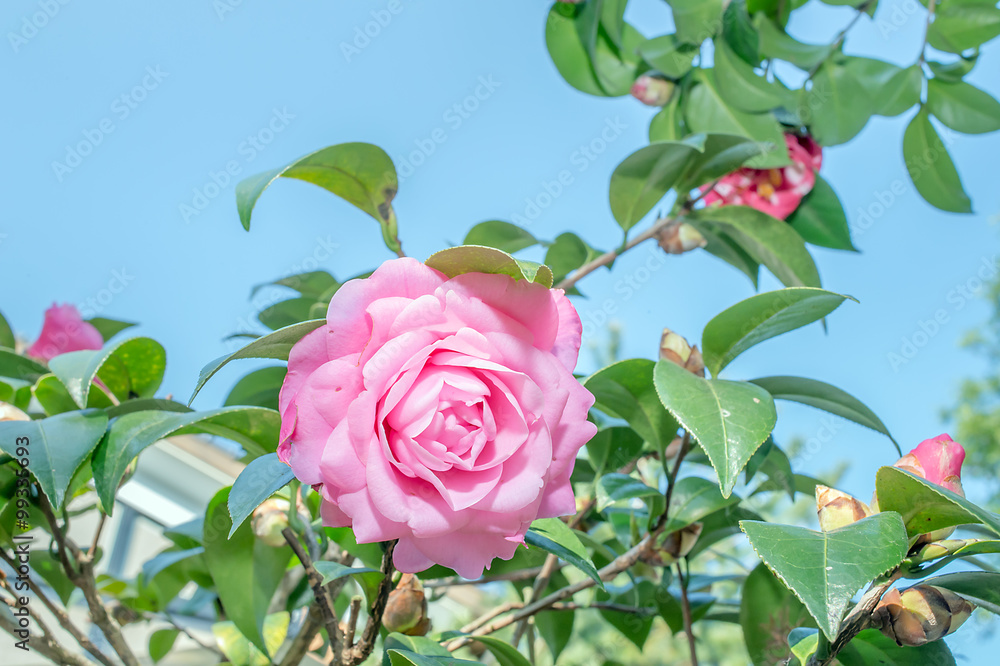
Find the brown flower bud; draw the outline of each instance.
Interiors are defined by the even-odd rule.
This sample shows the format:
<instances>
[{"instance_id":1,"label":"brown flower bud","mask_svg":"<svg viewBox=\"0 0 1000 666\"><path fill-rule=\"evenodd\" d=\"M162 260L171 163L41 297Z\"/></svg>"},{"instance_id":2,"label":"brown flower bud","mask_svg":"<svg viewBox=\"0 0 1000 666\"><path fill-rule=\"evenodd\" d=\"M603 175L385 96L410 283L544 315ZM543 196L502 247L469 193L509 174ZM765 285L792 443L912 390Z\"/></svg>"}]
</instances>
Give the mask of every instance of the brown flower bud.
<instances>
[{"instance_id":1,"label":"brown flower bud","mask_svg":"<svg viewBox=\"0 0 1000 666\"><path fill-rule=\"evenodd\" d=\"M834 530L862 519L873 514L872 510L864 503L850 495L823 485L817 485L815 491L817 510L820 526L824 532Z\"/></svg>"},{"instance_id":2,"label":"brown flower bud","mask_svg":"<svg viewBox=\"0 0 1000 666\"><path fill-rule=\"evenodd\" d=\"M27 421L31 420L28 414L11 404L4 402L0 402L0 422L7 421Z\"/></svg>"},{"instance_id":3,"label":"brown flower bud","mask_svg":"<svg viewBox=\"0 0 1000 666\"><path fill-rule=\"evenodd\" d=\"M694 374L703 377L705 373L705 367L701 353L696 346L691 346L686 339L675 333L670 328L664 328L661 338L660 349L660 359L668 360L688 370Z\"/></svg>"},{"instance_id":4,"label":"brown flower bud","mask_svg":"<svg viewBox=\"0 0 1000 666\"><path fill-rule=\"evenodd\" d=\"M699 522L690 525L666 535L644 560L652 566L669 566L690 553L697 541L703 529L703 524Z\"/></svg>"},{"instance_id":5,"label":"brown flower bud","mask_svg":"<svg viewBox=\"0 0 1000 666\"><path fill-rule=\"evenodd\" d=\"M288 501L280 498L271 498L262 503L252 514L252 528L255 535L268 546L279 547L286 545L286 541L282 533L283 529L289 526L288 515L290 505ZM297 507L299 518L304 522L308 523L312 520L301 504Z\"/></svg>"},{"instance_id":6,"label":"brown flower bud","mask_svg":"<svg viewBox=\"0 0 1000 666\"><path fill-rule=\"evenodd\" d=\"M666 252L672 254L682 254L707 245L707 240L690 224L683 223L675 225L671 225L658 235L659 246Z\"/></svg>"},{"instance_id":7,"label":"brown flower bud","mask_svg":"<svg viewBox=\"0 0 1000 666\"><path fill-rule=\"evenodd\" d=\"M427 614L427 603L420 580L411 574L403 574L397 586L389 595L383 618L383 624L388 631L401 633L414 636L424 636L430 631L431 624Z\"/></svg>"},{"instance_id":8,"label":"brown flower bud","mask_svg":"<svg viewBox=\"0 0 1000 666\"><path fill-rule=\"evenodd\" d=\"M919 584L901 591L894 589L884 595L873 613L873 622L887 636L895 640L898 645L915 647L940 639L956 630L968 619L975 606L949 590L931 585Z\"/></svg>"}]
</instances>

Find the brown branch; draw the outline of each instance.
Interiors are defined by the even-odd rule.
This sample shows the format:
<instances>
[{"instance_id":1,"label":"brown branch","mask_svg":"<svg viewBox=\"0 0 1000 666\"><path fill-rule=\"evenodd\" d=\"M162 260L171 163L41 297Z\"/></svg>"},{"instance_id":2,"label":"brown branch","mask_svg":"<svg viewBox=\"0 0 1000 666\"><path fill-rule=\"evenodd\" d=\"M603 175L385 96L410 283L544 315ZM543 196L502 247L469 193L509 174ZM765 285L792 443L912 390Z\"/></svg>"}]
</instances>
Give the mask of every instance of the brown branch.
<instances>
[{"instance_id":1,"label":"brown branch","mask_svg":"<svg viewBox=\"0 0 1000 666\"><path fill-rule=\"evenodd\" d=\"M352 597L348 611L348 616L345 621L345 648L349 648L353 647L356 630L360 614L360 608L362 600L360 596Z\"/></svg>"},{"instance_id":2,"label":"brown branch","mask_svg":"<svg viewBox=\"0 0 1000 666\"><path fill-rule=\"evenodd\" d=\"M179 623L170 612L165 611L163 615L165 616L167 622L194 642L204 649L215 653L223 657L224 655L221 650L214 645L204 642L188 629Z\"/></svg>"},{"instance_id":3,"label":"brown branch","mask_svg":"<svg viewBox=\"0 0 1000 666\"><path fill-rule=\"evenodd\" d=\"M819 659L814 656L810 659L809 666L826 666L834 662L837 655L857 634L872 625L872 614L882 597L895 581L901 577L902 573L898 568L888 578L877 584L873 584L843 621L826 657Z\"/></svg>"},{"instance_id":4,"label":"brown branch","mask_svg":"<svg viewBox=\"0 0 1000 666\"><path fill-rule=\"evenodd\" d=\"M303 624L290 646L279 666L298 666L305 657L314 638L323 626L321 610L315 601L309 607Z\"/></svg>"},{"instance_id":5,"label":"brown branch","mask_svg":"<svg viewBox=\"0 0 1000 666\"><path fill-rule=\"evenodd\" d=\"M99 522L90 547L87 553L87 557L91 559L95 557L101 535L106 523L107 516L104 512L100 512Z\"/></svg>"},{"instance_id":6,"label":"brown branch","mask_svg":"<svg viewBox=\"0 0 1000 666\"><path fill-rule=\"evenodd\" d=\"M693 632L693 623L690 603L687 590L688 581L682 570L681 562L676 563L676 571L680 585L682 600L682 612L684 628L689 646L692 666L697 666L698 663L695 639Z\"/></svg>"},{"instance_id":7,"label":"brown branch","mask_svg":"<svg viewBox=\"0 0 1000 666\"><path fill-rule=\"evenodd\" d=\"M323 584L323 577L315 568L311 559L290 527L285 527L281 532L304 568L320 612L320 619L322 624L327 630L331 648L336 655L341 636L337 618L333 606L333 600L329 598L328 593Z\"/></svg>"},{"instance_id":8,"label":"brown branch","mask_svg":"<svg viewBox=\"0 0 1000 666\"><path fill-rule=\"evenodd\" d=\"M34 621L42 631L42 635L30 638L30 650L34 651L53 662L62 666L92 666L92 663L82 656L70 651L61 645L52 635L50 630L44 622L39 617L32 617ZM16 639L20 637L15 632L21 630L16 623L11 622L4 614L0 614L0 627Z\"/></svg>"},{"instance_id":9,"label":"brown branch","mask_svg":"<svg viewBox=\"0 0 1000 666\"><path fill-rule=\"evenodd\" d=\"M381 627L382 617L385 610L392 585L392 575L394 571L393 560L393 553L396 544L396 540L388 542L384 552L381 569L383 576L375 596L366 625L358 644L344 650L344 663L350 666L355 666L362 663L372 652Z\"/></svg>"},{"instance_id":10,"label":"brown branch","mask_svg":"<svg viewBox=\"0 0 1000 666\"><path fill-rule=\"evenodd\" d=\"M460 629L461 633L469 633L473 632L491 620L498 616L516 609L523 608L524 604L517 602L508 602L495 607L480 617L467 624Z\"/></svg>"}]
</instances>

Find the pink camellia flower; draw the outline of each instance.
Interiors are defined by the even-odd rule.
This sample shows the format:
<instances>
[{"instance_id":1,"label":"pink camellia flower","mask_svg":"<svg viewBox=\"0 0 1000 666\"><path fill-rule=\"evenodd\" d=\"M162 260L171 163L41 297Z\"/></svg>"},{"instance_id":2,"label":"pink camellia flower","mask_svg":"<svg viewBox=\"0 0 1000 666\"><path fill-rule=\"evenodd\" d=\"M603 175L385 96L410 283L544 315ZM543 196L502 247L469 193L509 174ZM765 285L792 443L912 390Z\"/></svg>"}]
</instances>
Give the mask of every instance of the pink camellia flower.
<instances>
[{"instance_id":1,"label":"pink camellia flower","mask_svg":"<svg viewBox=\"0 0 1000 666\"><path fill-rule=\"evenodd\" d=\"M961 470L965 457L965 451L961 444L955 442L945 433L934 438L925 440L894 464L894 466L911 472L931 482L964 496L961 481Z\"/></svg>"},{"instance_id":2,"label":"pink camellia flower","mask_svg":"<svg viewBox=\"0 0 1000 666\"><path fill-rule=\"evenodd\" d=\"M674 83L665 79L648 75L641 75L634 83L630 89L630 94L635 98L644 104L650 106L664 106L671 98L675 85Z\"/></svg>"},{"instance_id":3,"label":"pink camellia flower","mask_svg":"<svg viewBox=\"0 0 1000 666\"><path fill-rule=\"evenodd\" d=\"M84 321L76 307L68 304L60 306L54 304L46 311L41 333L38 338L26 352L30 356L45 361L64 353L83 350L98 350L102 348L104 341L99 331L91 324Z\"/></svg>"},{"instance_id":4,"label":"pink camellia flower","mask_svg":"<svg viewBox=\"0 0 1000 666\"><path fill-rule=\"evenodd\" d=\"M349 281L332 297L325 325L305 337L291 349L288 372L279 397L282 425L278 454L304 483L312 484L321 494L323 524L335 527L352 526L359 544L399 539L393 554L396 568L411 574L438 563L474 579L497 557L511 559L533 519L572 514L576 508L570 477L577 452L597 431L586 415L595 398L572 377L581 342L582 322L563 292L503 275L470 273L451 278L409 257L386 262L368 278Z\"/></svg>"},{"instance_id":5,"label":"pink camellia flower","mask_svg":"<svg viewBox=\"0 0 1000 666\"><path fill-rule=\"evenodd\" d=\"M784 134L792 164L784 167L768 169L742 168L723 177L704 198L706 205L743 205L751 207L779 219L786 219L799 205L803 197L814 188L817 173L822 163L822 149L810 136L802 137L792 134Z\"/></svg>"}]
</instances>

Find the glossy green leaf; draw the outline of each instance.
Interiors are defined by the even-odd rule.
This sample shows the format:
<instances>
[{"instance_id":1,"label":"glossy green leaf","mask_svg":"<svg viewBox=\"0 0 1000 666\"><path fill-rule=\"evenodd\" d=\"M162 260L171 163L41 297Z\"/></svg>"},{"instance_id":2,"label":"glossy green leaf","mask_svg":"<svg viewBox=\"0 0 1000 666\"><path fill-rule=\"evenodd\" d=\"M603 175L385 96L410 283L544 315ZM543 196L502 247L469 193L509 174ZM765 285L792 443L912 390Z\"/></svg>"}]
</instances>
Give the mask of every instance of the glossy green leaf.
<instances>
[{"instance_id":1,"label":"glossy green leaf","mask_svg":"<svg viewBox=\"0 0 1000 666\"><path fill-rule=\"evenodd\" d=\"M774 427L776 416L773 400L766 391L750 383L703 379L669 361L656 362L654 381L656 390L662 403L684 428L690 432L705 451L717 473L723 496L729 498L740 472Z\"/></svg>"},{"instance_id":2,"label":"glossy green leaf","mask_svg":"<svg viewBox=\"0 0 1000 666\"><path fill-rule=\"evenodd\" d=\"M926 584L942 587L955 593L982 608L996 614L1000 614L1000 573L990 572L958 572L941 575L921 581Z\"/></svg>"},{"instance_id":3,"label":"glossy green leaf","mask_svg":"<svg viewBox=\"0 0 1000 666\"><path fill-rule=\"evenodd\" d=\"M433 254L425 261L426 265L450 277L472 272L508 275L516 280L523 279L541 284L546 287L551 287L553 283L553 272L546 266L531 262L516 259L507 253L491 247L463 245L442 250Z\"/></svg>"},{"instance_id":4,"label":"glossy green leaf","mask_svg":"<svg viewBox=\"0 0 1000 666\"><path fill-rule=\"evenodd\" d=\"M588 47L577 27L575 19L576 8L560 3L555 3L549 12L546 22L545 33L546 44L550 56L561 76L573 87L585 93L597 96L607 96L594 69Z\"/></svg>"},{"instance_id":5,"label":"glossy green leaf","mask_svg":"<svg viewBox=\"0 0 1000 666\"><path fill-rule=\"evenodd\" d=\"M321 149L294 161L285 166L246 178L236 185L237 206L243 227L249 231L254 206L265 189L279 177L292 178L315 184L354 205L378 221L383 230L383 238L390 250L399 251L396 227L396 217L391 205L398 188L397 175L391 159L379 146L365 143L344 143Z\"/></svg>"},{"instance_id":6,"label":"glossy green leaf","mask_svg":"<svg viewBox=\"0 0 1000 666\"><path fill-rule=\"evenodd\" d=\"M887 637L874 628L860 633L838 653L837 659L842 666L868 666L875 664L890 666L955 666L956 662L945 640L934 641L918 647L898 646L893 639Z\"/></svg>"},{"instance_id":7,"label":"glossy green leaf","mask_svg":"<svg viewBox=\"0 0 1000 666\"><path fill-rule=\"evenodd\" d=\"M749 14L746 0L731 0L723 11L722 35L731 50L745 62L754 66L760 63L759 48L759 36Z\"/></svg>"},{"instance_id":8,"label":"glossy green leaf","mask_svg":"<svg viewBox=\"0 0 1000 666\"><path fill-rule=\"evenodd\" d=\"M0 347L5 347L11 350L15 348L16 341L12 330L6 318L0 312Z\"/></svg>"},{"instance_id":9,"label":"glossy green leaf","mask_svg":"<svg viewBox=\"0 0 1000 666\"><path fill-rule=\"evenodd\" d=\"M176 629L161 629L150 634L148 641L148 652L153 663L156 664L166 656L172 648L180 632Z\"/></svg>"},{"instance_id":10,"label":"glossy green leaf","mask_svg":"<svg viewBox=\"0 0 1000 666\"><path fill-rule=\"evenodd\" d=\"M257 315L259 322L273 331L312 319L312 309L317 303L316 299L309 297L296 297L277 302L260 311ZM324 311L327 305L320 303Z\"/></svg>"},{"instance_id":11,"label":"glossy green leaf","mask_svg":"<svg viewBox=\"0 0 1000 666\"><path fill-rule=\"evenodd\" d=\"M773 376L749 380L768 391L774 398L792 401L811 406L826 411L883 434L893 442L899 453L899 445L879 417L863 403L848 393L832 385L813 379L789 376Z\"/></svg>"},{"instance_id":12,"label":"glossy green leaf","mask_svg":"<svg viewBox=\"0 0 1000 666\"><path fill-rule=\"evenodd\" d=\"M787 98L780 90L777 83L769 81L761 75L757 74L752 66L741 59L723 40L717 39L715 43L714 60L714 74L719 87L719 92L728 105L746 112L758 113L780 107Z\"/></svg>"},{"instance_id":13,"label":"glossy green leaf","mask_svg":"<svg viewBox=\"0 0 1000 666\"><path fill-rule=\"evenodd\" d=\"M552 270L556 284L572 272L598 256L600 252L591 247L577 235L571 232L565 232L557 236L547 250L544 263Z\"/></svg>"},{"instance_id":14,"label":"glossy green leaf","mask_svg":"<svg viewBox=\"0 0 1000 666\"><path fill-rule=\"evenodd\" d=\"M54 375L46 375L39 379L31 389L32 393L44 410L47 415L52 415L77 410L78 406L61 381ZM93 391L88 398L87 408L114 408L108 396L103 391ZM126 405L134 401L126 401ZM109 419L113 416L109 411Z\"/></svg>"},{"instance_id":15,"label":"glossy green leaf","mask_svg":"<svg viewBox=\"0 0 1000 666\"><path fill-rule=\"evenodd\" d=\"M686 220L695 225L701 232L703 228L710 233L724 234L756 262L765 265L785 286L792 286L821 287L818 270L801 237L785 222L746 206L711 206L692 212Z\"/></svg>"},{"instance_id":16,"label":"glossy green leaf","mask_svg":"<svg viewBox=\"0 0 1000 666\"><path fill-rule=\"evenodd\" d=\"M354 575L373 573L379 574L379 581L383 576L382 572L375 569L364 567L350 567L331 561L318 561L313 563L317 571L323 577L322 584L325 585L335 580Z\"/></svg>"},{"instance_id":17,"label":"glossy green leaf","mask_svg":"<svg viewBox=\"0 0 1000 666\"><path fill-rule=\"evenodd\" d=\"M1000 10L992 3L970 3L946 2L936 10L934 19L927 31L927 38L930 45L939 50L954 53L959 53L976 47L1000 35Z\"/></svg>"},{"instance_id":18,"label":"glossy green leaf","mask_svg":"<svg viewBox=\"0 0 1000 666\"><path fill-rule=\"evenodd\" d=\"M535 627L547 645L552 656L553 662L557 662L561 653L570 644L574 625L575 613L569 612L541 612L534 616Z\"/></svg>"},{"instance_id":19,"label":"glossy green leaf","mask_svg":"<svg viewBox=\"0 0 1000 666\"><path fill-rule=\"evenodd\" d=\"M287 371L284 366L275 366L254 371L241 378L230 392L225 401L223 406L234 406L238 405L263 407L278 410L278 395Z\"/></svg>"},{"instance_id":20,"label":"glossy green leaf","mask_svg":"<svg viewBox=\"0 0 1000 666\"><path fill-rule=\"evenodd\" d=\"M709 321L702 334L702 351L706 368L715 376L739 355L759 343L824 318L851 297L811 287L792 287L775 291L758 294L732 306Z\"/></svg>"},{"instance_id":21,"label":"glossy green leaf","mask_svg":"<svg viewBox=\"0 0 1000 666\"><path fill-rule=\"evenodd\" d=\"M616 502L629 499L656 497L661 495L660 491L647 485L638 479L627 474L615 473L610 473L602 476L598 481L596 488L597 510L602 511Z\"/></svg>"},{"instance_id":22,"label":"glossy green leaf","mask_svg":"<svg viewBox=\"0 0 1000 666\"><path fill-rule=\"evenodd\" d=\"M688 133L684 123L679 94L675 94L669 103L662 108L651 120L648 132L648 136L650 143L669 141L681 141Z\"/></svg>"},{"instance_id":23,"label":"glossy green leaf","mask_svg":"<svg viewBox=\"0 0 1000 666\"><path fill-rule=\"evenodd\" d=\"M723 0L666 0L671 8L677 37L680 41L692 44L698 44L711 37L721 29L723 4Z\"/></svg>"},{"instance_id":24,"label":"glossy green leaf","mask_svg":"<svg viewBox=\"0 0 1000 666\"><path fill-rule=\"evenodd\" d=\"M458 666L481 665L482 662L473 661L446 656L430 656L404 650L388 649L385 654L389 659L383 663L389 666Z\"/></svg>"},{"instance_id":25,"label":"glossy green leaf","mask_svg":"<svg viewBox=\"0 0 1000 666\"><path fill-rule=\"evenodd\" d=\"M516 648L509 644L497 638L490 636L479 636L476 640L487 648L496 660L499 666L532 666L527 658L520 654Z\"/></svg>"},{"instance_id":26,"label":"glossy green leaf","mask_svg":"<svg viewBox=\"0 0 1000 666\"><path fill-rule=\"evenodd\" d=\"M642 452L643 440L632 428L618 426L601 429L585 446L596 477L600 477L604 473L617 470L630 463Z\"/></svg>"},{"instance_id":27,"label":"glossy green leaf","mask_svg":"<svg viewBox=\"0 0 1000 666\"><path fill-rule=\"evenodd\" d=\"M842 205L834 190L824 179L817 175L814 187L804 198L796 210L788 217L787 222L806 242L815 245L840 250L857 251L852 242L848 221Z\"/></svg>"},{"instance_id":28,"label":"glossy green leaf","mask_svg":"<svg viewBox=\"0 0 1000 666\"><path fill-rule=\"evenodd\" d=\"M182 403L177 402L173 400L152 398L150 399L140 399L130 400L124 403L105 408L109 418L114 418L138 411L160 411L184 413L188 413L194 411L189 407ZM91 399L93 401L96 394L92 392Z\"/></svg>"},{"instance_id":29,"label":"glossy green leaf","mask_svg":"<svg viewBox=\"0 0 1000 666\"><path fill-rule=\"evenodd\" d=\"M952 83L961 81L965 75L971 72L978 60L978 51L970 57L961 56L958 60L948 63L942 63L928 60L927 65L931 70L935 78L941 81Z\"/></svg>"},{"instance_id":30,"label":"glossy green leaf","mask_svg":"<svg viewBox=\"0 0 1000 666\"><path fill-rule=\"evenodd\" d=\"M959 213L972 213L971 202L964 190L956 168L943 142L931 123L926 109L922 109L912 120L905 131L903 141L903 154L908 172L918 191L927 202L942 210Z\"/></svg>"},{"instance_id":31,"label":"glossy green leaf","mask_svg":"<svg viewBox=\"0 0 1000 666\"><path fill-rule=\"evenodd\" d=\"M524 229L508 222L496 220L489 220L477 224L468 232L462 244L483 246L495 248L507 253L514 253L537 244L538 240L530 233Z\"/></svg>"},{"instance_id":32,"label":"glossy green leaf","mask_svg":"<svg viewBox=\"0 0 1000 666\"><path fill-rule=\"evenodd\" d=\"M758 287L760 264L743 249L739 242L726 232L724 226L708 223L694 224L707 242L703 250L730 264L742 272L749 278L755 289Z\"/></svg>"},{"instance_id":33,"label":"glossy green leaf","mask_svg":"<svg viewBox=\"0 0 1000 666\"><path fill-rule=\"evenodd\" d=\"M190 404L210 378L231 361L239 359L252 358L274 359L287 361L290 350L301 339L326 323L324 319L317 319L293 325L256 339L234 353L223 356L211 362L202 369L199 375L198 381L188 402Z\"/></svg>"},{"instance_id":34,"label":"glossy green leaf","mask_svg":"<svg viewBox=\"0 0 1000 666\"><path fill-rule=\"evenodd\" d=\"M75 472L84 461L88 459L104 435L108 422L107 414L98 410L85 410L65 413L34 421L0 421L0 450L16 459L28 458L28 468L34 476L57 514L62 510L66 492ZM17 450L22 447L27 449L27 455L20 455Z\"/></svg>"},{"instance_id":35,"label":"glossy green leaf","mask_svg":"<svg viewBox=\"0 0 1000 666\"><path fill-rule=\"evenodd\" d=\"M141 571L143 579L149 581L153 579L160 573L169 567L175 564L196 556L203 555L205 551L203 547L199 546L193 548L181 549L170 549L162 552L143 563Z\"/></svg>"},{"instance_id":36,"label":"glossy green leaf","mask_svg":"<svg viewBox=\"0 0 1000 666\"><path fill-rule=\"evenodd\" d=\"M290 547L274 548L256 540L249 524L241 525L232 537L228 536L231 524L227 505L230 488L223 488L213 498L207 507L203 537L205 550L204 558L227 617L250 643L266 655L274 653L281 641L275 644L266 640L265 620L272 597L277 590L292 554Z\"/></svg>"},{"instance_id":37,"label":"glossy green leaf","mask_svg":"<svg viewBox=\"0 0 1000 666\"><path fill-rule=\"evenodd\" d=\"M18 355L11 350L5 349L0 349L0 377L3 377L31 382L35 381L43 375L48 374L49 370L43 365L25 356Z\"/></svg>"},{"instance_id":38,"label":"glossy green leaf","mask_svg":"<svg viewBox=\"0 0 1000 666\"><path fill-rule=\"evenodd\" d=\"M599 611L602 618L638 648L642 650L650 633L663 590L647 579L640 579L623 588L613 588L605 592L598 592L595 599L599 602L608 602L635 609L634 613L615 610L603 609Z\"/></svg>"},{"instance_id":39,"label":"glossy green leaf","mask_svg":"<svg viewBox=\"0 0 1000 666\"><path fill-rule=\"evenodd\" d=\"M802 601L825 635L831 640L835 638L843 616L853 596L861 587L899 564L905 555L908 547L906 532L899 514L884 511L838 529L827 532L817 532L801 527L743 520L740 525L758 555L775 575Z\"/></svg>"},{"instance_id":40,"label":"glossy green leaf","mask_svg":"<svg viewBox=\"0 0 1000 666\"><path fill-rule=\"evenodd\" d=\"M913 536L952 526L974 523L982 524L995 534L1000 535L1000 516L976 505L959 495L908 472L894 467L881 467L876 474L876 493L880 510L901 513L909 535Z\"/></svg>"},{"instance_id":41,"label":"glossy green leaf","mask_svg":"<svg viewBox=\"0 0 1000 666\"><path fill-rule=\"evenodd\" d=\"M77 588L67 576L59 558L46 550L38 549L30 553L30 566L33 574L36 574L50 586L64 606L69 604L73 591Z\"/></svg>"},{"instance_id":42,"label":"glossy green leaf","mask_svg":"<svg viewBox=\"0 0 1000 666\"><path fill-rule=\"evenodd\" d=\"M70 395L79 407L86 407L93 380L98 379L121 401L133 398L152 398L162 381L166 366L166 352L161 344L150 338L139 337L125 340L97 351L78 351L62 354L51 359L49 364L52 371L66 387Z\"/></svg>"},{"instance_id":43,"label":"glossy green leaf","mask_svg":"<svg viewBox=\"0 0 1000 666\"><path fill-rule=\"evenodd\" d=\"M228 506L232 524L229 537L235 532L257 507L278 490L286 485L295 477L289 465L278 459L277 453L270 453L253 460L243 469L233 484L228 500Z\"/></svg>"},{"instance_id":44,"label":"glossy green leaf","mask_svg":"<svg viewBox=\"0 0 1000 666\"><path fill-rule=\"evenodd\" d=\"M686 191L710 182L735 170L766 152L765 148L744 136L721 134L710 134L705 136L703 150L692 157L677 189L679 191Z\"/></svg>"},{"instance_id":45,"label":"glossy green leaf","mask_svg":"<svg viewBox=\"0 0 1000 666\"><path fill-rule=\"evenodd\" d=\"M816 651L818 647L818 640L819 633L818 629L800 628L796 628L789 633L787 641L792 653L797 659L800 666L808 666L810 658Z\"/></svg>"},{"instance_id":46,"label":"glossy green leaf","mask_svg":"<svg viewBox=\"0 0 1000 666\"><path fill-rule=\"evenodd\" d=\"M107 342L120 332L137 325L137 323L101 317L94 317L86 321L94 326L102 336L105 342Z\"/></svg>"},{"instance_id":47,"label":"glossy green leaf","mask_svg":"<svg viewBox=\"0 0 1000 666\"><path fill-rule=\"evenodd\" d=\"M596 397L595 408L611 416L625 420L642 438L662 453L676 436L678 424L663 406L653 385L654 361L645 359L633 359L618 362L600 370L584 380L583 385Z\"/></svg>"},{"instance_id":48,"label":"glossy green leaf","mask_svg":"<svg viewBox=\"0 0 1000 666\"><path fill-rule=\"evenodd\" d=\"M732 495L724 497L720 492L717 484L699 477L688 477L678 480L672 495L669 517L661 533L666 535L679 530L701 520L707 516L725 508L737 504L740 500L739 496Z\"/></svg>"},{"instance_id":49,"label":"glossy green leaf","mask_svg":"<svg viewBox=\"0 0 1000 666\"><path fill-rule=\"evenodd\" d=\"M557 518L547 518L534 521L525 536L525 543L529 546L536 547L555 555L577 568L597 583L602 589L604 585L586 549L572 529Z\"/></svg>"},{"instance_id":50,"label":"glossy green leaf","mask_svg":"<svg viewBox=\"0 0 1000 666\"><path fill-rule=\"evenodd\" d=\"M670 190L685 171L691 158L700 151L694 144L682 142L662 142L649 145L633 153L618 165L611 176L609 197L613 215L618 223L626 232L641 220Z\"/></svg>"},{"instance_id":51,"label":"glossy green leaf","mask_svg":"<svg viewBox=\"0 0 1000 666\"><path fill-rule=\"evenodd\" d=\"M675 35L668 34L645 41L639 47L640 54L652 67L671 79L679 79L691 70L694 58L698 52L696 48L678 41Z\"/></svg>"},{"instance_id":52,"label":"glossy green leaf","mask_svg":"<svg viewBox=\"0 0 1000 666\"><path fill-rule=\"evenodd\" d=\"M311 271L288 276L269 283L257 284L251 291L251 300L261 290L267 287L280 286L295 290L302 296L319 299L341 284L327 271Z\"/></svg>"},{"instance_id":53,"label":"glossy green leaf","mask_svg":"<svg viewBox=\"0 0 1000 666\"><path fill-rule=\"evenodd\" d=\"M826 62L814 75L811 89L804 93L800 110L809 126L812 134L817 141L824 146L831 146L845 143L855 137L864 127L875 110L868 92L853 74L844 66L834 62Z\"/></svg>"},{"instance_id":54,"label":"glossy green leaf","mask_svg":"<svg viewBox=\"0 0 1000 666\"><path fill-rule=\"evenodd\" d=\"M766 153L751 160L748 165L755 168L769 168L788 165L789 158L782 128L776 119L770 114L751 114L733 107L726 103L720 91L720 84L712 70L703 70L699 78L700 82L688 91L683 98L684 117L690 132L706 133L734 134L747 137L768 148Z\"/></svg>"},{"instance_id":55,"label":"glossy green leaf","mask_svg":"<svg viewBox=\"0 0 1000 666\"><path fill-rule=\"evenodd\" d=\"M877 94L872 95L875 102L874 112L879 115L891 117L896 116L911 108L920 101L920 97L924 77L920 68L915 65L908 68L899 70L880 87Z\"/></svg>"},{"instance_id":56,"label":"glossy green leaf","mask_svg":"<svg viewBox=\"0 0 1000 666\"><path fill-rule=\"evenodd\" d=\"M94 453L93 464L95 486L104 508L111 515L118 486L130 462L144 450L156 442L171 435L203 433L221 436L236 442L252 453L262 455L277 448L280 419L277 412L257 407L229 407L210 411L185 413L153 411L135 412L120 417L112 423L107 436Z\"/></svg>"},{"instance_id":57,"label":"glossy green leaf","mask_svg":"<svg viewBox=\"0 0 1000 666\"><path fill-rule=\"evenodd\" d=\"M761 55L786 61L801 69L808 70L819 64L829 54L828 46L802 43L789 36L772 21L762 15L758 15L755 20L755 24L759 32L760 48Z\"/></svg>"},{"instance_id":58,"label":"glossy green leaf","mask_svg":"<svg viewBox=\"0 0 1000 666\"><path fill-rule=\"evenodd\" d=\"M951 129L968 134L977 134L991 132L1000 129L1000 103L988 93L965 82L951 83L932 79L928 81L927 108L931 114Z\"/></svg>"},{"instance_id":59,"label":"glossy green leaf","mask_svg":"<svg viewBox=\"0 0 1000 666\"><path fill-rule=\"evenodd\" d=\"M748 575L743 584L739 617L748 654L754 666L772 666L779 663L787 656L788 650L784 638L792 629L806 625L815 626L805 607L784 584L777 579L764 564L760 564Z\"/></svg>"}]
</instances>

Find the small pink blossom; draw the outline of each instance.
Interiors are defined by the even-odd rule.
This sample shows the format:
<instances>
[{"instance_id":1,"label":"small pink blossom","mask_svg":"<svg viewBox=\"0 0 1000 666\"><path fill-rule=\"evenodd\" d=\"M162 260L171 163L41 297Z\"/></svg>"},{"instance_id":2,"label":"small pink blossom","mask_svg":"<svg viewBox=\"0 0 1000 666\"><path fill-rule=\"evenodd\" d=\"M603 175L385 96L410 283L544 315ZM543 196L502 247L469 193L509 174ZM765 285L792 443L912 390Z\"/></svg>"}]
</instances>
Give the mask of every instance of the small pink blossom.
<instances>
[{"instance_id":1,"label":"small pink blossom","mask_svg":"<svg viewBox=\"0 0 1000 666\"><path fill-rule=\"evenodd\" d=\"M635 98L644 104L650 106L664 106L671 98L675 85L673 82L661 78L648 75L641 75L632 86L629 93Z\"/></svg>"},{"instance_id":2,"label":"small pink blossom","mask_svg":"<svg viewBox=\"0 0 1000 666\"><path fill-rule=\"evenodd\" d=\"M822 149L810 136L802 137L792 134L784 134L792 164L784 167L768 169L742 168L723 177L704 198L706 205L742 205L751 207L779 219L786 219L799 205L803 197L814 188L817 173L822 163Z\"/></svg>"},{"instance_id":3,"label":"small pink blossom","mask_svg":"<svg viewBox=\"0 0 1000 666\"><path fill-rule=\"evenodd\" d=\"M945 433L934 438L923 441L910 452L901 458L894 466L911 472L931 482L964 496L961 481L961 470L965 457L965 451L961 444L955 442Z\"/></svg>"},{"instance_id":4,"label":"small pink blossom","mask_svg":"<svg viewBox=\"0 0 1000 666\"><path fill-rule=\"evenodd\" d=\"M76 307L68 304L60 306L54 304L45 313L44 323L39 337L27 351L29 356L45 361L64 353L83 350L98 350L102 348L104 341L99 331L91 324L84 321Z\"/></svg>"}]
</instances>

